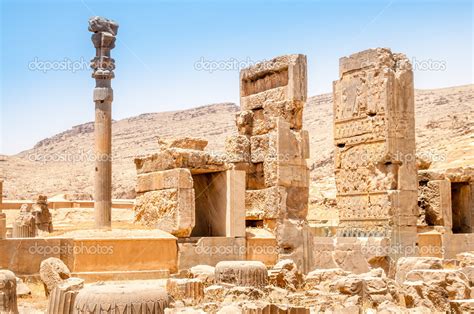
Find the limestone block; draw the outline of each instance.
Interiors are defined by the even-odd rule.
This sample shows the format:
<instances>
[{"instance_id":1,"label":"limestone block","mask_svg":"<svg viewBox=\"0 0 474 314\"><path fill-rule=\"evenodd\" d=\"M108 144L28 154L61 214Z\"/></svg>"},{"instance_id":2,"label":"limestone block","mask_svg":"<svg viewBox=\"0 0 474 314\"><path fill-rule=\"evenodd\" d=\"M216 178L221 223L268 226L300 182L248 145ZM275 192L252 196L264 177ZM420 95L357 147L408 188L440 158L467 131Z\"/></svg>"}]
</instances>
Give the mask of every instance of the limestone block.
<instances>
[{"instance_id":1,"label":"limestone block","mask_svg":"<svg viewBox=\"0 0 474 314\"><path fill-rule=\"evenodd\" d=\"M419 190L418 202L423 214L425 218L425 222L429 225L437 225L444 226L448 228L452 228L451 189L451 185L449 180L434 180L426 182L426 184L420 183Z\"/></svg>"},{"instance_id":2,"label":"limestone block","mask_svg":"<svg viewBox=\"0 0 474 314\"><path fill-rule=\"evenodd\" d=\"M225 218L226 216L225 224L226 228L225 235L228 237L245 237L245 215L246 217L245 199L246 175L244 171L232 170L227 170L225 173L225 184L220 185L225 188L226 206L225 204L226 211ZM224 192L220 193L224 195Z\"/></svg>"},{"instance_id":3,"label":"limestone block","mask_svg":"<svg viewBox=\"0 0 474 314\"><path fill-rule=\"evenodd\" d=\"M410 283L422 283L423 286L420 293L426 298L430 297L430 292L433 290L441 291L440 296L443 295L444 303L449 304L448 300L461 300L470 298L471 291L468 282L468 278L460 270L449 270L441 269L443 270L427 269L420 269L416 270L413 270L407 273L404 285L410 285ZM436 302L442 301L440 299Z\"/></svg>"},{"instance_id":4,"label":"limestone block","mask_svg":"<svg viewBox=\"0 0 474 314\"><path fill-rule=\"evenodd\" d=\"M461 271L465 274L469 281L469 283L471 287L474 286L474 266L466 266L462 268L461 267Z\"/></svg>"},{"instance_id":5,"label":"limestone block","mask_svg":"<svg viewBox=\"0 0 474 314\"><path fill-rule=\"evenodd\" d=\"M269 156L276 158L272 156L276 156L276 138L274 133L272 134L267 134L252 136L250 139L251 163L257 163L264 162Z\"/></svg>"},{"instance_id":6,"label":"limestone block","mask_svg":"<svg viewBox=\"0 0 474 314\"><path fill-rule=\"evenodd\" d=\"M223 237L201 237L196 242L178 241L178 261L180 270L186 270L194 266L203 264L213 266L215 266L218 262L223 261L244 260L246 256L246 242L245 238Z\"/></svg>"},{"instance_id":7,"label":"limestone block","mask_svg":"<svg viewBox=\"0 0 474 314\"><path fill-rule=\"evenodd\" d=\"M246 180L247 180L246 185L246 189L249 190L255 190L262 189L268 187L266 184L265 171L264 167L264 163L258 163L254 164L252 163L247 165L246 169L246 175L247 173Z\"/></svg>"},{"instance_id":8,"label":"limestone block","mask_svg":"<svg viewBox=\"0 0 474 314\"><path fill-rule=\"evenodd\" d=\"M301 164L294 165L288 164L279 163L275 161L263 162L265 185L267 187L269 187L278 185L288 187L309 187L310 173L309 169L306 164L306 162L301 161Z\"/></svg>"},{"instance_id":9,"label":"limestone block","mask_svg":"<svg viewBox=\"0 0 474 314\"><path fill-rule=\"evenodd\" d=\"M281 217L286 211L287 195L286 188L276 186L259 190L245 190L245 199L246 217L254 219L271 219Z\"/></svg>"},{"instance_id":10,"label":"limestone block","mask_svg":"<svg viewBox=\"0 0 474 314\"><path fill-rule=\"evenodd\" d=\"M225 156L215 155L209 152L197 150L177 148L173 147L154 154L143 157L134 158L136 169L138 174L167 170L177 168L185 168L190 169L192 173L202 173L220 171L225 171L228 167L225 163Z\"/></svg>"},{"instance_id":11,"label":"limestone block","mask_svg":"<svg viewBox=\"0 0 474 314\"><path fill-rule=\"evenodd\" d=\"M248 134L254 136L267 134L278 129L278 125L280 121L285 122L288 126L288 128L296 132L301 132L303 120L303 114L304 102L296 101L279 101L277 102L269 102L264 105L263 108L259 108L252 110L252 125L251 132L248 127L246 130Z\"/></svg>"},{"instance_id":12,"label":"limestone block","mask_svg":"<svg viewBox=\"0 0 474 314\"><path fill-rule=\"evenodd\" d=\"M39 274L40 272L40 277L44 285L45 291L46 296L48 296L58 284L63 283L67 279L71 277L71 273L67 266L65 265L63 261L57 258L51 257L46 259L41 262L40 267Z\"/></svg>"},{"instance_id":13,"label":"limestone block","mask_svg":"<svg viewBox=\"0 0 474 314\"><path fill-rule=\"evenodd\" d=\"M204 297L204 286L201 280L195 279L171 278L167 280L166 289L169 295L174 298L175 301L179 300L184 302L187 305L194 305L199 303Z\"/></svg>"},{"instance_id":14,"label":"limestone block","mask_svg":"<svg viewBox=\"0 0 474 314\"><path fill-rule=\"evenodd\" d=\"M362 245L357 240L357 238L338 238L334 253L333 254L333 258L336 264L341 268L348 271L358 274L365 273L369 271L369 265L362 251Z\"/></svg>"},{"instance_id":15,"label":"limestone block","mask_svg":"<svg viewBox=\"0 0 474 314\"><path fill-rule=\"evenodd\" d=\"M460 267L473 266L474 266L474 251L470 251L472 252L466 252L460 253L456 255L456 258L459 262Z\"/></svg>"},{"instance_id":16,"label":"limestone block","mask_svg":"<svg viewBox=\"0 0 474 314\"><path fill-rule=\"evenodd\" d=\"M287 314L285 313L292 314L309 314L311 309L301 306L296 306L281 304L272 304L274 303L269 304L265 302L250 302L243 305L241 314Z\"/></svg>"},{"instance_id":17,"label":"limestone block","mask_svg":"<svg viewBox=\"0 0 474 314\"><path fill-rule=\"evenodd\" d=\"M314 262L314 267L318 269L328 269L339 268L335 261L333 257L333 252L335 249L335 244L333 238L327 237L313 237L313 243L312 258Z\"/></svg>"},{"instance_id":18,"label":"limestone block","mask_svg":"<svg viewBox=\"0 0 474 314\"><path fill-rule=\"evenodd\" d=\"M233 136L226 137L225 147L226 155L226 161L233 163L242 163L250 161L250 141L248 137L244 135L237 135Z\"/></svg>"},{"instance_id":19,"label":"limestone block","mask_svg":"<svg viewBox=\"0 0 474 314\"><path fill-rule=\"evenodd\" d=\"M195 225L195 206L194 189L167 189L165 190L153 191L147 192L142 195L137 197L134 208L135 214L135 221L147 226L154 226L157 228L170 233L178 237L188 237Z\"/></svg>"},{"instance_id":20,"label":"limestone block","mask_svg":"<svg viewBox=\"0 0 474 314\"><path fill-rule=\"evenodd\" d=\"M236 114L236 124L238 132L241 135L250 135L254 132L252 132L253 126L253 115L254 115L252 110L243 110Z\"/></svg>"},{"instance_id":21,"label":"limestone block","mask_svg":"<svg viewBox=\"0 0 474 314\"><path fill-rule=\"evenodd\" d=\"M397 262L395 279L400 285L405 281L407 273L412 270L433 269L437 270L443 268L441 259L437 257L401 257Z\"/></svg>"},{"instance_id":22,"label":"limestone block","mask_svg":"<svg viewBox=\"0 0 474 314\"><path fill-rule=\"evenodd\" d=\"M17 303L16 282L16 277L14 273L8 270L0 270L0 313L18 313Z\"/></svg>"},{"instance_id":23,"label":"limestone block","mask_svg":"<svg viewBox=\"0 0 474 314\"><path fill-rule=\"evenodd\" d=\"M87 286L79 291L76 297L74 308L74 313L82 314L89 313L135 313L139 314L152 313L163 313L170 303L169 296L163 288L149 284L132 283L116 284L110 284L98 283Z\"/></svg>"},{"instance_id":24,"label":"limestone block","mask_svg":"<svg viewBox=\"0 0 474 314\"><path fill-rule=\"evenodd\" d=\"M74 309L74 304L77 293L84 287L84 280L79 278L69 278L64 281L56 286L52 291L49 297L47 314L72 314Z\"/></svg>"},{"instance_id":25,"label":"limestone block","mask_svg":"<svg viewBox=\"0 0 474 314\"><path fill-rule=\"evenodd\" d=\"M215 273L216 282L232 284L240 286L247 286L256 287L265 286L268 281L268 275L266 267L262 262L252 261L223 261L216 264Z\"/></svg>"},{"instance_id":26,"label":"limestone block","mask_svg":"<svg viewBox=\"0 0 474 314\"><path fill-rule=\"evenodd\" d=\"M194 266L189 269L189 273L191 278L195 278L201 280L201 283L202 281L204 285L209 285L213 283L214 279L215 267L207 265L196 265L198 266Z\"/></svg>"},{"instance_id":27,"label":"limestone block","mask_svg":"<svg viewBox=\"0 0 474 314\"><path fill-rule=\"evenodd\" d=\"M317 289L318 286L328 284L342 277L345 277L351 273L340 268L329 268L327 269L317 269L310 272L306 275L304 283L304 289L307 290Z\"/></svg>"},{"instance_id":28,"label":"limestone block","mask_svg":"<svg viewBox=\"0 0 474 314\"><path fill-rule=\"evenodd\" d=\"M301 287L303 282L303 277L302 273L298 269L297 265L291 260L280 260L269 272L269 282L273 285L279 287L284 288L291 291L295 291Z\"/></svg>"},{"instance_id":29,"label":"limestone block","mask_svg":"<svg viewBox=\"0 0 474 314\"><path fill-rule=\"evenodd\" d=\"M178 138L159 138L158 143L161 149L174 148L197 150L203 151L206 147L209 142L205 139L200 138L184 137Z\"/></svg>"},{"instance_id":30,"label":"limestone block","mask_svg":"<svg viewBox=\"0 0 474 314\"><path fill-rule=\"evenodd\" d=\"M142 193L150 191L168 189L174 188L177 189L189 189L193 188L193 181L191 173L188 169L184 169L178 168L164 171L160 171L142 174L137 175L136 193Z\"/></svg>"},{"instance_id":31,"label":"limestone block","mask_svg":"<svg viewBox=\"0 0 474 314\"><path fill-rule=\"evenodd\" d=\"M286 214L288 218L297 219L306 219L308 213L309 187L289 187L285 189L287 194L286 203L286 207L287 211Z\"/></svg>"},{"instance_id":32,"label":"limestone block","mask_svg":"<svg viewBox=\"0 0 474 314\"><path fill-rule=\"evenodd\" d=\"M241 106L243 109L246 105L245 97L252 95L257 95L266 91L273 91L273 89L283 89L285 94L284 99L293 100L306 101L307 90L306 59L305 55L290 55L280 56L270 60L259 63L241 71L240 76L240 86Z\"/></svg>"},{"instance_id":33,"label":"limestone block","mask_svg":"<svg viewBox=\"0 0 474 314\"><path fill-rule=\"evenodd\" d=\"M275 231L275 235L279 252L279 259L290 259L294 261L299 268L305 272L307 272L312 265L312 254L310 254L312 237L311 235L306 221L298 219L285 219L278 222Z\"/></svg>"},{"instance_id":34,"label":"limestone block","mask_svg":"<svg viewBox=\"0 0 474 314\"><path fill-rule=\"evenodd\" d=\"M418 247L420 256L431 256L436 257L443 258L443 249L442 234L436 231L428 231L430 232L418 233Z\"/></svg>"}]
</instances>

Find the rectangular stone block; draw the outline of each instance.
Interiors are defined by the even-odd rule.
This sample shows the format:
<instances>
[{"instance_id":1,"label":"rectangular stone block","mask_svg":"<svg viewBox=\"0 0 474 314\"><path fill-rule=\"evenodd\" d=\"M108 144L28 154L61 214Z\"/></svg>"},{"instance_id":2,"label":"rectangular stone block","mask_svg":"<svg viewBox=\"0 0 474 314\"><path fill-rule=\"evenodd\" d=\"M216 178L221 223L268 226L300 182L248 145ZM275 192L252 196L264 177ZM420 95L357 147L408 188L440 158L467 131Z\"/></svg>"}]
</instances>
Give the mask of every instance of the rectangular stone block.
<instances>
[{"instance_id":1,"label":"rectangular stone block","mask_svg":"<svg viewBox=\"0 0 474 314\"><path fill-rule=\"evenodd\" d=\"M242 135L233 135L235 136L230 136L226 138L225 146L226 156L226 161L233 163L241 163L250 161L250 151L251 143L248 136Z\"/></svg>"},{"instance_id":2,"label":"rectangular stone block","mask_svg":"<svg viewBox=\"0 0 474 314\"><path fill-rule=\"evenodd\" d=\"M160 190L174 188L186 188L188 189L193 188L193 182L190 170L186 169L178 168L176 169L140 174L137 176L136 193L142 193L155 190Z\"/></svg>"},{"instance_id":3,"label":"rectangular stone block","mask_svg":"<svg viewBox=\"0 0 474 314\"><path fill-rule=\"evenodd\" d=\"M452 226L452 213L451 190L451 184L449 180L432 180L434 181L420 182L418 201L420 208L424 214L425 218L425 222L429 225L436 225L443 226L450 229Z\"/></svg>"},{"instance_id":4,"label":"rectangular stone block","mask_svg":"<svg viewBox=\"0 0 474 314\"><path fill-rule=\"evenodd\" d=\"M306 56L302 55L286 55L275 58L271 60L262 62L245 69L240 72L240 94L241 98L281 87L286 87L286 99L295 100L306 101L307 89Z\"/></svg>"},{"instance_id":5,"label":"rectangular stone block","mask_svg":"<svg viewBox=\"0 0 474 314\"><path fill-rule=\"evenodd\" d=\"M301 160L301 164L291 164L279 163L275 161L263 162L264 170L265 186L268 187L274 186L297 187L308 187L310 179L310 173L309 169L306 165L306 162L302 161Z\"/></svg>"},{"instance_id":6,"label":"rectangular stone block","mask_svg":"<svg viewBox=\"0 0 474 314\"><path fill-rule=\"evenodd\" d=\"M259 190L246 190L245 195L246 219L275 219L283 216L286 211L287 193L284 187L276 186Z\"/></svg>"},{"instance_id":7,"label":"rectangular stone block","mask_svg":"<svg viewBox=\"0 0 474 314\"><path fill-rule=\"evenodd\" d=\"M159 229L170 233L178 237L185 237L190 236L191 232L195 225L195 198L194 189L170 189L146 192L142 195L138 196L134 207L135 215L135 221L147 226L153 226Z\"/></svg>"},{"instance_id":8,"label":"rectangular stone block","mask_svg":"<svg viewBox=\"0 0 474 314\"><path fill-rule=\"evenodd\" d=\"M137 172L139 174L168 170L178 168L185 168L191 170L191 173L203 173L223 171L227 170L227 166L225 163L224 156L216 155L204 151L176 148L169 148L157 153L143 157L134 158Z\"/></svg>"}]
</instances>

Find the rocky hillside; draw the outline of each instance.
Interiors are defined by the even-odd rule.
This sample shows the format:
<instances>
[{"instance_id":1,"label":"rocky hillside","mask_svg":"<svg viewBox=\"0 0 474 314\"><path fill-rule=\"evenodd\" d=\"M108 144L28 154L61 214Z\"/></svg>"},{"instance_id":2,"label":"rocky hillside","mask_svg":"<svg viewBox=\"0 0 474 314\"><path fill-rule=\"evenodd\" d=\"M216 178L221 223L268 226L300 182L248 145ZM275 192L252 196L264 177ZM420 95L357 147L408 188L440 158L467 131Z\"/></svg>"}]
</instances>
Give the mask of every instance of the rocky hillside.
<instances>
[{"instance_id":1,"label":"rocky hillside","mask_svg":"<svg viewBox=\"0 0 474 314\"><path fill-rule=\"evenodd\" d=\"M50 196L60 193L93 193L93 124L88 122L41 141L33 148L13 156L2 156L0 162L2 166L4 179L4 197L11 199L29 198L38 193L44 193ZM149 113L113 122L113 194L115 198L133 197L135 179L134 156L153 152L157 147L157 136L195 136L207 138L209 142L208 150L223 151L225 137L236 132L234 121L235 114L239 109L234 103L222 103L181 111L158 113ZM433 161L433 167L452 167L469 164L474 166L474 84L442 89L416 91L416 124L418 153ZM309 130L311 143L311 157L310 164L313 182L312 198L330 197L334 195L332 168L332 94L325 94L309 98L305 110L304 127Z\"/></svg>"}]
</instances>

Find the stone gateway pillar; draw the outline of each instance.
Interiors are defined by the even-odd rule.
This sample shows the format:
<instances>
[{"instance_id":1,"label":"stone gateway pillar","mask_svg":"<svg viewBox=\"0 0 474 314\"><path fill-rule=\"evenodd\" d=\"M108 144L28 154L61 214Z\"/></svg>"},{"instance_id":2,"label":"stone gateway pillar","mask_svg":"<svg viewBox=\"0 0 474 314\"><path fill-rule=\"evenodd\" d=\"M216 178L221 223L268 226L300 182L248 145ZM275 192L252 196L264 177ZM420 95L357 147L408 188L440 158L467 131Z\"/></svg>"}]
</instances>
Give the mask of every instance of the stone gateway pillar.
<instances>
[{"instance_id":1,"label":"stone gateway pillar","mask_svg":"<svg viewBox=\"0 0 474 314\"><path fill-rule=\"evenodd\" d=\"M114 78L114 71L115 67L114 60L110 56L110 52L115 46L115 39L118 29L118 23L101 17L93 17L89 19L89 31L93 32L92 41L96 50L96 54L95 58L91 60L92 76L96 82L96 86L94 90L93 97L95 104L95 181L94 185L95 217L96 228L111 228L111 156L111 107L113 99L113 91L111 87L111 79Z\"/></svg>"},{"instance_id":2,"label":"stone gateway pillar","mask_svg":"<svg viewBox=\"0 0 474 314\"><path fill-rule=\"evenodd\" d=\"M415 150L414 90L412 67L407 57L402 54L393 53L388 49L379 49L366 50L340 59L340 79L334 83L334 124L335 172L337 191L337 203L340 221L338 235L344 237L390 237L393 246L405 247L416 243L417 206L417 176ZM393 255L407 255L411 253L398 250Z\"/></svg>"}]
</instances>

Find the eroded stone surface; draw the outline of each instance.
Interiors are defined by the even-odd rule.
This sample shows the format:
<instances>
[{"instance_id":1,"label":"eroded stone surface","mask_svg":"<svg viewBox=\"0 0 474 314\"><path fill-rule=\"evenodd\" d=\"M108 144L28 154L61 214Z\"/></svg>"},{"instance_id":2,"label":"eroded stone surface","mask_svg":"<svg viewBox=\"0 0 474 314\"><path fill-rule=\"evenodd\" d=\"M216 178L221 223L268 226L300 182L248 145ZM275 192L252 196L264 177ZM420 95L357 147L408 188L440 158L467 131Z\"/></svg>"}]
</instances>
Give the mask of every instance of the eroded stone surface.
<instances>
[{"instance_id":1,"label":"eroded stone surface","mask_svg":"<svg viewBox=\"0 0 474 314\"><path fill-rule=\"evenodd\" d=\"M135 221L139 222L147 226L153 226L157 228L170 233L176 236L181 236L185 237L190 235L195 225L195 212L194 189L179 189L174 188L147 192L142 195L137 197L134 208L135 214Z\"/></svg>"},{"instance_id":2,"label":"eroded stone surface","mask_svg":"<svg viewBox=\"0 0 474 314\"><path fill-rule=\"evenodd\" d=\"M217 264L215 268L215 279L217 283L222 283L233 284L241 286L249 286L254 287L265 286L268 281L268 275L266 267L262 262L252 261L224 261Z\"/></svg>"},{"instance_id":3,"label":"eroded stone surface","mask_svg":"<svg viewBox=\"0 0 474 314\"><path fill-rule=\"evenodd\" d=\"M65 265L63 261L57 258L52 257L46 259L41 262L40 267L39 274L40 272L40 277L44 285L45 291L46 296L48 296L58 284L63 283L67 279L71 277L71 273L67 266Z\"/></svg>"}]
</instances>

